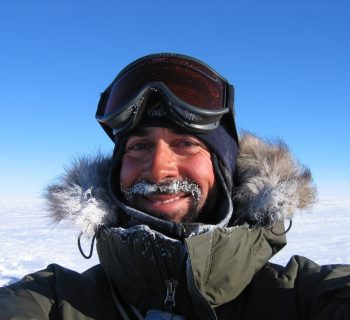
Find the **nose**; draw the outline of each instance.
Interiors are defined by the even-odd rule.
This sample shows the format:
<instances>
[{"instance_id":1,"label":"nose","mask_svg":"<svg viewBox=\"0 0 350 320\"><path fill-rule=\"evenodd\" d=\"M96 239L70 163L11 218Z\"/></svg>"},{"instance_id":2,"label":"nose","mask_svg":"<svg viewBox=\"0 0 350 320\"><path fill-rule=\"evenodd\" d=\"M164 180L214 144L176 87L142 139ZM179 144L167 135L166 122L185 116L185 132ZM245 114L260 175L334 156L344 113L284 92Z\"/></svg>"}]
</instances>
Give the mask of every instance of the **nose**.
<instances>
[{"instance_id":1,"label":"nose","mask_svg":"<svg viewBox=\"0 0 350 320\"><path fill-rule=\"evenodd\" d=\"M147 178L154 183L158 183L168 179L178 177L179 171L178 173L178 168L176 158L176 154L167 143L163 141L159 141L154 147L154 151L150 157L147 170L148 176Z\"/></svg>"}]
</instances>

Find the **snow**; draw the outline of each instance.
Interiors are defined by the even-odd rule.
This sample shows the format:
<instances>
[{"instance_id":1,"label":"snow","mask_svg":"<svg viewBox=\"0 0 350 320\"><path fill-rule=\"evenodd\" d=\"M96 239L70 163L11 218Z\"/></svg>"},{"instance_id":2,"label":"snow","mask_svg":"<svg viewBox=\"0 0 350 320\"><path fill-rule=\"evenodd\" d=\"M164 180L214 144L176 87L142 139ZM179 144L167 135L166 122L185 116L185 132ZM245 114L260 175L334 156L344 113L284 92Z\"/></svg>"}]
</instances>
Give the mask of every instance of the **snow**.
<instances>
[{"instance_id":1,"label":"snow","mask_svg":"<svg viewBox=\"0 0 350 320\"><path fill-rule=\"evenodd\" d=\"M350 264L350 197L326 197L322 198L314 205L313 210L306 212L300 212L295 215L291 231L287 235L288 245L271 260L274 262L285 265L291 256L296 254L304 256L320 264Z\"/></svg>"},{"instance_id":2,"label":"snow","mask_svg":"<svg viewBox=\"0 0 350 320\"><path fill-rule=\"evenodd\" d=\"M64 223L52 224L50 219L47 215L43 201L37 198L29 199L7 200L0 200L0 286L16 281L26 274L45 268L49 263L57 263L68 268L81 272L98 263L96 251L94 251L93 257L89 260L84 259L79 252L77 245L78 230ZM305 256L320 264L339 263L350 264L350 197L330 197L328 198L321 198L311 211L296 213L291 230L288 234L288 245L272 259L273 262L285 265L291 256L296 254ZM87 238L81 241L87 254L91 243Z\"/></svg>"},{"instance_id":3,"label":"snow","mask_svg":"<svg viewBox=\"0 0 350 320\"><path fill-rule=\"evenodd\" d=\"M15 201L13 200L0 200L0 286L19 279L26 274L45 268L49 263L57 263L61 265L81 272L98 263L96 252L91 259L87 260L81 256L77 246L77 238L80 231L64 223L57 224L53 224L47 214L42 200L35 198ZM82 245L87 254L90 247L90 242L86 239L82 239Z\"/></svg>"}]
</instances>

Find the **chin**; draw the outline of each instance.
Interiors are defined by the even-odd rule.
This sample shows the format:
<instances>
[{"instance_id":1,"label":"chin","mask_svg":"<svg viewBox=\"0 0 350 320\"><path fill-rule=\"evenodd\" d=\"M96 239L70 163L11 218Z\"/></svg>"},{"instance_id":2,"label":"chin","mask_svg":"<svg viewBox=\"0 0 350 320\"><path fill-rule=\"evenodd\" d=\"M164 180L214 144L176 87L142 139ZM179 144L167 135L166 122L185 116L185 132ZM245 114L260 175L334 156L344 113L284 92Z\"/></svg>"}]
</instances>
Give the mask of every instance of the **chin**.
<instances>
[{"instance_id":1,"label":"chin","mask_svg":"<svg viewBox=\"0 0 350 320\"><path fill-rule=\"evenodd\" d=\"M150 208L145 205L141 205L138 202L138 206L133 206L137 209L146 213L147 214L165 221L173 222L178 223L186 223L195 222L197 219L201 210L198 206L194 204L190 204L180 209L176 210L172 208L168 210L162 210L155 208Z\"/></svg>"}]
</instances>

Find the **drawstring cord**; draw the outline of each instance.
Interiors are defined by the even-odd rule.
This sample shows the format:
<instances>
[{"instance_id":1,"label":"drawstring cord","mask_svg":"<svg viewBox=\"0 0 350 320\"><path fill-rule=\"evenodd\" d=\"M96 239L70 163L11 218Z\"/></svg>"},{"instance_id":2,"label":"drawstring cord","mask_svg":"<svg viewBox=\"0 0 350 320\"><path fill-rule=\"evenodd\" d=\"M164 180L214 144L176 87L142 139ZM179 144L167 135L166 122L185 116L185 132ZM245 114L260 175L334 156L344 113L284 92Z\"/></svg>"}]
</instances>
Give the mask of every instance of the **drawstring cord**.
<instances>
[{"instance_id":1,"label":"drawstring cord","mask_svg":"<svg viewBox=\"0 0 350 320\"><path fill-rule=\"evenodd\" d=\"M92 256L93 252L94 244L96 237L96 232L92 238L91 242L90 251L88 255L85 254L82 249L81 244L81 238L83 234L83 232L81 232L78 237L78 248L82 256L86 259L90 259Z\"/></svg>"},{"instance_id":2,"label":"drawstring cord","mask_svg":"<svg viewBox=\"0 0 350 320\"><path fill-rule=\"evenodd\" d=\"M289 219L289 225L287 229L283 232L279 233L280 232L276 232L272 229L274 228L272 227L267 230L270 230L274 235L278 236L282 236L287 234L290 230L292 226L292 219Z\"/></svg>"},{"instance_id":3,"label":"drawstring cord","mask_svg":"<svg viewBox=\"0 0 350 320\"><path fill-rule=\"evenodd\" d=\"M144 320L144 319L139 311L132 305L128 305L130 309L129 312L130 316L129 317L127 310L123 307L122 302L121 302L113 288L112 283L108 274L105 272L107 276L109 283L112 296L114 302L120 314L124 320L131 320L136 318L138 320ZM94 245L95 239L96 241L97 234L100 230L97 230L92 238L90 247L90 251L88 255L85 254L81 246L81 238L83 234L83 232L80 233L78 237L78 247L81 254L85 259L89 259L92 257Z\"/></svg>"}]
</instances>

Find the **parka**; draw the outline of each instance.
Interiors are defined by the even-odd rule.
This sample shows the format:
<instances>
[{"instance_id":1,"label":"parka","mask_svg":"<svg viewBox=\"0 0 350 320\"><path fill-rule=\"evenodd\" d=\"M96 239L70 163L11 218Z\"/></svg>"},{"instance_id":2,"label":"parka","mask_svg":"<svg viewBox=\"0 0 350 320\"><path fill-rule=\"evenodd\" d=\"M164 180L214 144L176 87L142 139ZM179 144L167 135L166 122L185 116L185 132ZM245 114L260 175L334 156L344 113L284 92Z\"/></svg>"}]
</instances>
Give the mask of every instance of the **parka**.
<instances>
[{"instance_id":1,"label":"parka","mask_svg":"<svg viewBox=\"0 0 350 320\"><path fill-rule=\"evenodd\" d=\"M214 225L182 225L184 233L178 237L138 221L126 226L108 194L107 178L111 163L110 157L82 158L75 163L47 194L54 220L68 219L79 226L83 234L95 238L100 264L80 274L56 264L49 265L46 269L26 276L20 281L0 289L0 319L147 319L152 312L163 312L164 317L171 313L183 317L178 319L270 319L350 319L350 265L334 265L320 266L304 257L293 256L285 267L268 262L270 258L286 245L285 220L287 227L296 211L306 208L315 201L315 189L309 171L295 160L286 146L280 141L265 141L247 133L240 141L240 152L237 162L237 184L232 195L233 205L236 218L235 223L225 227Z\"/></svg>"}]
</instances>

